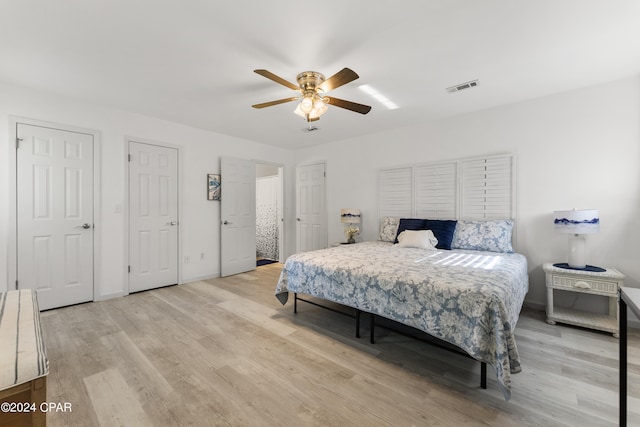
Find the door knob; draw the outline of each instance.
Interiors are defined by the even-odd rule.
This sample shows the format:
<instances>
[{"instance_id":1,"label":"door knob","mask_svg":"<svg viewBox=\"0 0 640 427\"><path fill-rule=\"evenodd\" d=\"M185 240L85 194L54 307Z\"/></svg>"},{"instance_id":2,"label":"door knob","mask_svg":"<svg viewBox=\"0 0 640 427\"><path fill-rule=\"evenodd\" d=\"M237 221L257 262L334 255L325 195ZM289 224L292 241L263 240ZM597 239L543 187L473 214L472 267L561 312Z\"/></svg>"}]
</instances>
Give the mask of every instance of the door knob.
<instances>
[{"instance_id":1,"label":"door knob","mask_svg":"<svg viewBox=\"0 0 640 427\"><path fill-rule=\"evenodd\" d=\"M226 220L222 223L225 225L227 225L232 224L232 223Z\"/></svg>"},{"instance_id":2,"label":"door knob","mask_svg":"<svg viewBox=\"0 0 640 427\"><path fill-rule=\"evenodd\" d=\"M299 222L302 222L302 219L298 218L295 219Z\"/></svg>"},{"instance_id":3,"label":"door knob","mask_svg":"<svg viewBox=\"0 0 640 427\"><path fill-rule=\"evenodd\" d=\"M178 223L176 221L172 221L168 223L170 224L168 225L174 226Z\"/></svg>"},{"instance_id":4,"label":"door knob","mask_svg":"<svg viewBox=\"0 0 640 427\"><path fill-rule=\"evenodd\" d=\"M82 228L87 229L91 228L91 225L88 223L84 223L82 226Z\"/></svg>"}]
</instances>

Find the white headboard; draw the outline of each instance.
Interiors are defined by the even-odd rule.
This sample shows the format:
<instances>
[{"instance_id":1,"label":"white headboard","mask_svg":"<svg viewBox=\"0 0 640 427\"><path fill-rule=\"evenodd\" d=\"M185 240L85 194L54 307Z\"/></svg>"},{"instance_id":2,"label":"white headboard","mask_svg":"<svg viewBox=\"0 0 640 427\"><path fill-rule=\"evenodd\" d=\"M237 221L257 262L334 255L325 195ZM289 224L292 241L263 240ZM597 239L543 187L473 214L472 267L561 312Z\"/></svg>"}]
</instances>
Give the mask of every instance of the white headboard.
<instances>
[{"instance_id":1,"label":"white headboard","mask_svg":"<svg viewBox=\"0 0 640 427\"><path fill-rule=\"evenodd\" d=\"M386 216L438 219L492 219L515 218L516 212L515 157L511 154L504 154L432 163L427 163L380 169L378 175L378 212L379 218Z\"/></svg>"}]
</instances>

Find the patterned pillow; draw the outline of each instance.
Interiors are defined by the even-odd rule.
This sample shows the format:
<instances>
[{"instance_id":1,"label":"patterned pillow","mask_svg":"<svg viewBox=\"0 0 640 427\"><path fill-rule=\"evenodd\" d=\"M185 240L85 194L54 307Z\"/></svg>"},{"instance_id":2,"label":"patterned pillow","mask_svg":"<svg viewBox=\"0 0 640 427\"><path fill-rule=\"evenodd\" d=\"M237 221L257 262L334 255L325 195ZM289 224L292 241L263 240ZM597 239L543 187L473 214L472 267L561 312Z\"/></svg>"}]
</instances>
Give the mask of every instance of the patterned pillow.
<instances>
[{"instance_id":1,"label":"patterned pillow","mask_svg":"<svg viewBox=\"0 0 640 427\"><path fill-rule=\"evenodd\" d=\"M509 253L513 252L512 241L512 231L514 224L514 220L508 219L502 220L459 220L453 237L452 248L457 249L465 249Z\"/></svg>"},{"instance_id":2,"label":"patterned pillow","mask_svg":"<svg viewBox=\"0 0 640 427\"><path fill-rule=\"evenodd\" d=\"M395 240L399 223L400 217L383 217L381 220L379 236L379 241L393 242Z\"/></svg>"}]
</instances>

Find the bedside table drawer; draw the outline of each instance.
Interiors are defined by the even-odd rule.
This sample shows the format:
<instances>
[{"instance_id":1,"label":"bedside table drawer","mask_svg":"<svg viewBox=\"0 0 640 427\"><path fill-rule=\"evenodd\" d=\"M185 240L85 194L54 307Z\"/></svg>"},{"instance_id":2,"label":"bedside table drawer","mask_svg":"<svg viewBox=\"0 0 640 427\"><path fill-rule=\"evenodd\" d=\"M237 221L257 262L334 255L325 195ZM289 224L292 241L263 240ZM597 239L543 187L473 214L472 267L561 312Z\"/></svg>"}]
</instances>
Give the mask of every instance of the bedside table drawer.
<instances>
[{"instance_id":1,"label":"bedside table drawer","mask_svg":"<svg viewBox=\"0 0 640 427\"><path fill-rule=\"evenodd\" d=\"M553 275L552 278L552 287L558 289L566 289L605 294L617 295L617 282L612 282L596 280L585 278L578 278Z\"/></svg>"}]
</instances>

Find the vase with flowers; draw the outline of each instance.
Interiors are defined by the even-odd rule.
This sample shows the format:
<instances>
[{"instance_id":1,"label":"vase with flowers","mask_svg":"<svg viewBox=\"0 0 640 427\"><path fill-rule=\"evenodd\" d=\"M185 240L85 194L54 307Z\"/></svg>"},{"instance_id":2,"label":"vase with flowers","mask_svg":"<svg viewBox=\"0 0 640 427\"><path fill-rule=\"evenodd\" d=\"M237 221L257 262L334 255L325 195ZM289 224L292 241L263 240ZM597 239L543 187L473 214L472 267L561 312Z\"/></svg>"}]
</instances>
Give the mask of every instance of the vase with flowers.
<instances>
[{"instance_id":1,"label":"vase with flowers","mask_svg":"<svg viewBox=\"0 0 640 427\"><path fill-rule=\"evenodd\" d=\"M345 235L347 238L347 243L350 244L356 243L355 242L354 236L358 234L359 234L359 227L354 225L350 225L346 227L345 228Z\"/></svg>"}]
</instances>

